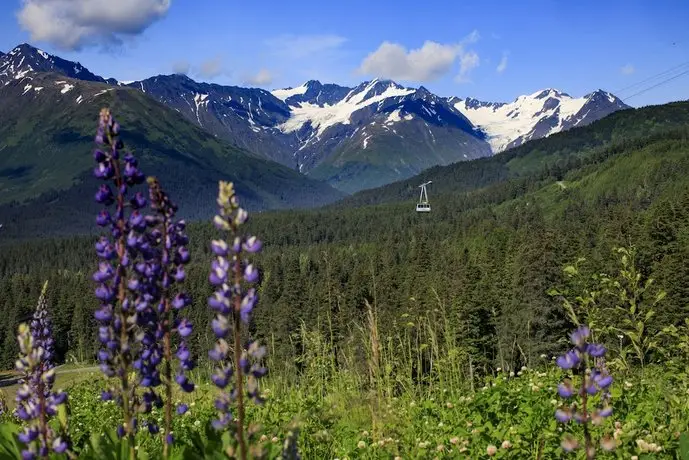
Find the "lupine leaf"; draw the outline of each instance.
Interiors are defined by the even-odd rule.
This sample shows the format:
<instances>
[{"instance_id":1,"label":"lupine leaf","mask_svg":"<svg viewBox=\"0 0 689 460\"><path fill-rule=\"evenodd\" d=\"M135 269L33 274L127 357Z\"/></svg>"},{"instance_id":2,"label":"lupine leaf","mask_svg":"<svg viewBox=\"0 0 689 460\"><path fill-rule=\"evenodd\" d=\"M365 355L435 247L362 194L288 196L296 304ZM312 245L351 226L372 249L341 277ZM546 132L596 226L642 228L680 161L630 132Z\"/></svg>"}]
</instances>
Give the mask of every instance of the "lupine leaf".
<instances>
[{"instance_id":1,"label":"lupine leaf","mask_svg":"<svg viewBox=\"0 0 689 460\"><path fill-rule=\"evenodd\" d=\"M20 429L18 425L7 423L0 424L0 460L16 460L17 458L21 458L21 452L22 448L17 439L17 434L19 433Z\"/></svg>"}]
</instances>

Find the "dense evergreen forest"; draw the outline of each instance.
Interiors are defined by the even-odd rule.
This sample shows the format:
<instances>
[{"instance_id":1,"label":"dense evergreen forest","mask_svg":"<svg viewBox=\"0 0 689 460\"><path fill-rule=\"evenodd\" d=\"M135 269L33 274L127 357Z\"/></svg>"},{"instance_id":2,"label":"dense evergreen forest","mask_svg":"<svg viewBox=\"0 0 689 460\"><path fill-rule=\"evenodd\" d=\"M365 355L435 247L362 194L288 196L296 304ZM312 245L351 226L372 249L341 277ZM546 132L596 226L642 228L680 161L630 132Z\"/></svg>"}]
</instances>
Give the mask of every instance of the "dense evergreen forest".
<instances>
[{"instance_id":1,"label":"dense evergreen forest","mask_svg":"<svg viewBox=\"0 0 689 460\"><path fill-rule=\"evenodd\" d=\"M254 213L248 229L265 240L265 252L257 259L264 273L260 287L261 306L252 325L254 335L266 339L273 360L298 372L303 328L331 338L334 348L356 347L357 325L365 321L368 303L377 311L382 337L395 328L409 324L409 333L423 341L423 322L446 317L469 352L477 377L498 367L513 369L534 363L540 355L562 350L560 340L571 328L560 299L550 289L578 293L594 275L619 271L618 246L633 248L633 261L641 279L655 278L654 286L667 292L648 328L682 322L688 313L689 267L686 263L689 249L689 102L614 114L598 123L532 143L494 158L429 170L421 175L434 181L429 193L434 211L428 215L416 215L412 201L419 178L357 195L338 205L318 210ZM0 241L0 368L11 368L17 355L16 326L30 315L44 281L49 280L49 296L59 360L93 361L97 349L92 274L97 265L93 247L94 235L49 239ZM209 241L217 234L209 223L200 222L190 225L192 262L185 285L194 299L188 316L197 326L190 347L202 358L212 341L208 324L211 316L205 300L212 293L207 281L210 257ZM567 276L562 267L580 260L578 278ZM614 301L603 296L599 303Z\"/></svg>"}]
</instances>

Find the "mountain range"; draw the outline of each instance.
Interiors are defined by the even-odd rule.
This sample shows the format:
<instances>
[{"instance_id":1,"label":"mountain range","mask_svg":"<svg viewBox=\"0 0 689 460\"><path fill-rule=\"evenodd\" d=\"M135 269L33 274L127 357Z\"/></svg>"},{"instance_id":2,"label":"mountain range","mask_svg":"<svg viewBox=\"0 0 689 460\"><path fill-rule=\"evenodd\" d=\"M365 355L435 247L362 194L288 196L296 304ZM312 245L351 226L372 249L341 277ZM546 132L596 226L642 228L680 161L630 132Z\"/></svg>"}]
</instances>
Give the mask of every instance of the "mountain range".
<instances>
[{"instance_id":1,"label":"mountain range","mask_svg":"<svg viewBox=\"0 0 689 460\"><path fill-rule=\"evenodd\" d=\"M519 97L510 103L479 101L471 98L441 97L423 87L409 88L388 80L374 80L348 87L311 80L298 87L271 91L197 82L185 75L160 75L133 82L123 82L95 75L79 63L65 60L23 43L0 57L0 86L12 86L16 90L0 92L0 107L22 105L17 98L40 97L55 110L68 111L78 104L102 103L94 99L97 92L135 90L166 108L176 112L189 123L249 157L270 160L318 181L324 181L343 192L351 193L408 178L430 167L490 156L526 142L589 123L628 106L611 94L600 89L577 99L552 88ZM59 88L57 100L48 100L47 91L39 96L40 88ZM0 154L0 170L4 169L7 154ZM151 135L165 138L167 131ZM71 91L75 88L89 88L83 92ZM39 78L43 83L38 87L33 80Z\"/></svg>"},{"instance_id":2,"label":"mountain range","mask_svg":"<svg viewBox=\"0 0 689 460\"><path fill-rule=\"evenodd\" d=\"M262 155L350 193L407 178L427 168L491 155L536 139L597 120L615 111L628 108L620 99L600 89L577 99L552 88L521 97L510 103L494 103L454 97L446 98L435 95L424 87L408 88L388 80L376 80L365 82L353 88L311 80L296 88L277 89L271 92L262 89L225 86L197 82L184 75L161 75L126 84L139 89L178 111L210 132L239 146Z\"/></svg>"}]
</instances>

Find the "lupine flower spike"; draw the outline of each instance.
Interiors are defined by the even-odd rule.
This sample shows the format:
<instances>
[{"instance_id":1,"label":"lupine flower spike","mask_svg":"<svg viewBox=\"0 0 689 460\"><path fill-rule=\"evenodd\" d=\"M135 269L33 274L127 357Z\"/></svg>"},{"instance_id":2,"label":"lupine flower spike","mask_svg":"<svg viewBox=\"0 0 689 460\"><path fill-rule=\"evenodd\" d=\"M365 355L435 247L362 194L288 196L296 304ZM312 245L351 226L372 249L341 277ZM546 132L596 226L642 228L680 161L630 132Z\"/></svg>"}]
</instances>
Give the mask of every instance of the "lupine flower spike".
<instances>
[{"instance_id":1,"label":"lupine flower spike","mask_svg":"<svg viewBox=\"0 0 689 460\"><path fill-rule=\"evenodd\" d=\"M57 433L48 424L49 419L58 414L59 407L67 402L67 392L53 392L52 388L55 380L55 372L53 362L53 349L52 326L48 315L46 297L47 281L43 287L36 310L30 325L24 324L19 325L18 337L20 355L15 368L22 373L22 380L16 395L17 407L14 414L25 423L24 431L19 434L19 439L26 447L22 452L23 459L46 458L52 453L67 453L70 446L63 421L61 433Z\"/></svg>"},{"instance_id":2,"label":"lupine flower spike","mask_svg":"<svg viewBox=\"0 0 689 460\"><path fill-rule=\"evenodd\" d=\"M120 436L126 436L130 442L130 456L135 459L134 438L137 422L134 415L139 409L135 385L128 380L135 357L134 349L138 331L137 322L143 318L153 299L152 293L146 290L151 284L141 283L141 278L152 278L160 270L160 266L153 262L149 242L144 236L150 221L143 216L140 210L147 204L143 193L138 192L130 197L129 189L146 179L137 167L137 161L129 152L121 158L123 144L118 137L120 126L113 118L108 109L101 109L95 140L99 147L93 152L96 165L94 175L105 182L99 188L94 199L105 207L95 218L98 226L109 228L112 239L102 236L94 247L100 260L99 267L92 277L97 284L95 294L101 305L94 315L100 324L99 339L103 346L98 355L102 372L108 377L116 377L119 381L119 388L112 387L101 395L103 400L115 400L123 411L124 424L118 427L117 431ZM146 374L147 369L142 361L139 374ZM113 205L115 209L112 215L107 208ZM144 409L150 401L145 400ZM142 261L136 260L140 254ZM157 379L154 373L150 378ZM114 185L114 192L109 184Z\"/></svg>"},{"instance_id":3,"label":"lupine flower spike","mask_svg":"<svg viewBox=\"0 0 689 460\"><path fill-rule=\"evenodd\" d=\"M584 432L584 445L585 453L587 460L595 458L596 449L590 431L590 424L599 425L612 414L612 408L610 404L611 395L609 389L613 380L604 364L605 346L589 342L590 331L588 327L582 326L571 334L571 340L575 347L556 359L557 365L564 370L577 370L582 382L578 386L573 383L573 376L564 380L558 387L558 395L566 401L574 400L570 403L564 403L555 411L555 418L560 422L565 424L573 420L577 423L583 424ZM581 447L580 441L568 434L562 439L562 446L564 450L569 452ZM616 443L607 435L600 440L600 444L603 449L608 451L614 449ZM598 404L594 406L593 401L597 396Z\"/></svg>"},{"instance_id":4,"label":"lupine flower spike","mask_svg":"<svg viewBox=\"0 0 689 460\"><path fill-rule=\"evenodd\" d=\"M156 226L152 233L154 239L153 244L160 247L159 257L162 274L160 281L160 299L156 310L157 318L153 318L149 330L154 333L149 342L157 346L150 356L158 355L157 344L162 340L162 354L164 358L163 383L165 387L165 429L162 434L164 439L163 456L169 458L169 445L173 442L172 427L172 365L173 357L171 339L172 332L179 334L179 344L175 353L180 365L175 380L183 391L190 392L196 388L186 375L186 371L192 370L195 366L185 340L192 332L191 323L185 318L178 317L178 313L191 303L191 299L185 292L173 292L173 284L183 282L185 278L184 266L191 260L186 246L189 240L185 233L185 222L173 220L177 209L162 189L157 178L149 177L148 181L151 206L155 213L153 217ZM177 414L184 414L187 410L187 406L181 403L176 410ZM149 431L157 431L157 427L149 424Z\"/></svg>"},{"instance_id":5,"label":"lupine flower spike","mask_svg":"<svg viewBox=\"0 0 689 460\"><path fill-rule=\"evenodd\" d=\"M240 207L232 183L220 182L218 200L219 214L212 220L217 228L230 234L230 243L221 239L211 241L211 248L216 257L212 262L209 281L217 289L208 300L208 304L215 313L215 317L212 321L212 329L217 339L215 346L209 353L209 358L217 363L211 379L222 391L215 403L220 417L212 422L216 430L225 430L234 420L229 407L235 402L237 413L235 426L240 458L244 460L248 457L244 428L245 419L244 410L244 399L245 395L259 403L263 402L259 395L258 380L268 372L260 363L265 354L265 348L251 341L246 348L242 347L241 334L242 324L248 324L253 310L258 300L256 289L250 286L258 282L259 278L258 268L241 256L261 251L262 243L254 236L243 238L239 235L238 228L248 220L248 213ZM235 344L231 348L227 342L231 333ZM233 348L235 363L230 363ZM246 384L243 376L247 377Z\"/></svg>"}]
</instances>

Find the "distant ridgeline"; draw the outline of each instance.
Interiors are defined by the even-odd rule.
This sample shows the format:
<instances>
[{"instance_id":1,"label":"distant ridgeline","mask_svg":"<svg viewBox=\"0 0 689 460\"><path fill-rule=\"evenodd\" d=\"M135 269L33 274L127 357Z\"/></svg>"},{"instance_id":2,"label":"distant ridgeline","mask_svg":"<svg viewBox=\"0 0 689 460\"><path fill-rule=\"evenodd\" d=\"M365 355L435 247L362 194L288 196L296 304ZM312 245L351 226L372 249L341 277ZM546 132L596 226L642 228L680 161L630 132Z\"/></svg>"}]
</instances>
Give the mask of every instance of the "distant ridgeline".
<instances>
[{"instance_id":1,"label":"distant ridgeline","mask_svg":"<svg viewBox=\"0 0 689 460\"><path fill-rule=\"evenodd\" d=\"M412 179L356 195L328 209L281 211L253 215L248 230L263 237L266 249L257 260L264 273L259 290L262 308L257 311L252 326L255 336L266 338L277 363L294 363L295 349L302 345L291 335L303 325L312 330L319 327L340 347L356 333L351 324L366 317L366 301L376 307L382 336L439 307L460 327L479 374L505 362L530 365L541 353L551 353L560 348L558 339L570 330L560 302L548 295L549 289L571 287L561 268L584 256L583 275L620 270L613 247L634 245L636 262L645 277L653 277L668 295L657 308L658 324L670 324L688 316L689 285L689 141L689 102L619 112L591 125L532 142L492 158L435 168ZM0 231L0 367L11 368L18 352L14 333L19 319L27 317L44 281L49 280L47 296L54 320L57 357L91 360L97 348L93 312L96 307L91 276L95 266L94 237L82 236L9 242L9 225L27 223L26 233L67 233L73 228L64 207L60 218L50 213L53 206L69 206L64 194L23 208L3 207L3 219L13 216ZM187 287L193 301L188 314L199 333L189 344L195 355L204 356L209 332L207 312L209 241L214 233L208 224L192 224L189 230L192 262L187 268ZM420 183L433 179L433 213L419 216L414 209ZM422 332L409 326L410 335Z\"/></svg>"}]
</instances>

